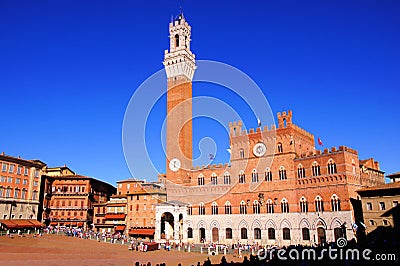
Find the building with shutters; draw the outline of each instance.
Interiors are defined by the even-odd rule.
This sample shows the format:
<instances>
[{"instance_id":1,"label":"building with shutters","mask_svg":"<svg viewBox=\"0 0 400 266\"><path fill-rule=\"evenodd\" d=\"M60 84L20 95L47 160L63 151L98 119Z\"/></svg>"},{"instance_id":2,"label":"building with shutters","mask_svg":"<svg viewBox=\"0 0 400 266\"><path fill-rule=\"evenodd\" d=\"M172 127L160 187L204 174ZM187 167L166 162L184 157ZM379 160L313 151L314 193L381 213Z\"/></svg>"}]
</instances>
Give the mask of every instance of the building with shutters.
<instances>
[{"instance_id":1,"label":"building with shutters","mask_svg":"<svg viewBox=\"0 0 400 266\"><path fill-rule=\"evenodd\" d=\"M41 177L47 165L39 160L29 160L11 156L1 153L0 158L0 219L29 219L40 220L40 199Z\"/></svg>"},{"instance_id":2,"label":"building with shutters","mask_svg":"<svg viewBox=\"0 0 400 266\"><path fill-rule=\"evenodd\" d=\"M166 191L162 184L154 182L147 182L143 180L132 179L121 180L117 182L117 193L111 196L110 200L105 203L95 204L94 225L97 231L115 233L119 232L133 237L154 239L155 225L155 216L156 204L166 201Z\"/></svg>"},{"instance_id":3,"label":"building with shutters","mask_svg":"<svg viewBox=\"0 0 400 266\"><path fill-rule=\"evenodd\" d=\"M79 175L72 171L67 166L62 167L48 168L44 177L46 183L43 204L43 221L48 225L73 227L92 228L94 213L94 204L107 202L112 194L116 191L115 187L107 183L91 177Z\"/></svg>"}]
</instances>

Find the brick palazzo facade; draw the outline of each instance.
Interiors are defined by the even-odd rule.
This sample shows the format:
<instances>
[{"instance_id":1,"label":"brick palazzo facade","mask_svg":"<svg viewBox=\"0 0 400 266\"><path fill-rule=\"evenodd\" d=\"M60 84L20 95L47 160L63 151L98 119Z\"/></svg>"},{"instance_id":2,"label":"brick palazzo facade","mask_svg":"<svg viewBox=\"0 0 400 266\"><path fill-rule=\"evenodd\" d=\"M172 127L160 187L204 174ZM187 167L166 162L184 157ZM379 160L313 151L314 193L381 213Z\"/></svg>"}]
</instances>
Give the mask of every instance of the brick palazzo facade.
<instances>
[{"instance_id":1,"label":"brick palazzo facade","mask_svg":"<svg viewBox=\"0 0 400 266\"><path fill-rule=\"evenodd\" d=\"M143 180L128 179L117 182L117 190L116 194L112 195L109 201L102 203L94 204L94 226L96 231L103 232L120 232L130 236L154 239L155 223L155 206L160 203L166 201L166 192L164 186L158 183L152 182L147 182Z\"/></svg>"},{"instance_id":2,"label":"brick palazzo facade","mask_svg":"<svg viewBox=\"0 0 400 266\"><path fill-rule=\"evenodd\" d=\"M45 184L43 188L44 193L43 206L43 222L53 225L79 227L90 228L92 227L94 211L94 204L108 201L111 195L115 193L115 187L105 182L86 176L78 175L67 167L62 167L48 168L43 178Z\"/></svg>"},{"instance_id":3,"label":"brick palazzo facade","mask_svg":"<svg viewBox=\"0 0 400 266\"><path fill-rule=\"evenodd\" d=\"M40 197L41 177L46 165L46 164L38 160L28 160L17 157L8 156L3 153L0 156L0 219L40 219Z\"/></svg>"},{"instance_id":4,"label":"brick palazzo facade","mask_svg":"<svg viewBox=\"0 0 400 266\"><path fill-rule=\"evenodd\" d=\"M169 26L170 38L170 50L165 52L164 64L168 78L167 99L167 133L166 137L167 171L163 178L167 188L168 202L158 205L156 213L156 228L155 237L158 242L168 239L176 241L234 243L251 243L255 242L274 245L313 244L333 241L339 237L353 238L352 225L355 221L351 199L358 200L356 190L384 183L384 174L379 168L379 164L372 159L360 160L356 150L344 146L316 151L314 136L292 122L292 111L277 113L277 125L268 127L244 130L241 121L229 123L231 153L230 164L192 168L192 128L188 121L192 108L192 80L195 68L194 56L190 50L190 40L191 28L181 13Z\"/></svg>"}]
</instances>

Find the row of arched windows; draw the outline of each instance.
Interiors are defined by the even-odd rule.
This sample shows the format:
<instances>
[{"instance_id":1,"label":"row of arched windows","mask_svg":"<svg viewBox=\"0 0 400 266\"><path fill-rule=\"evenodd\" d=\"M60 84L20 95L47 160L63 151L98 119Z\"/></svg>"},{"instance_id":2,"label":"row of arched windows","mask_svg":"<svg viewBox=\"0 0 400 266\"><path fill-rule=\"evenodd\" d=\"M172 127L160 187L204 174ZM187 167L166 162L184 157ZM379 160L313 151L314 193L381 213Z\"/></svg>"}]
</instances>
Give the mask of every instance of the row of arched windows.
<instances>
[{"instance_id":1,"label":"row of arched windows","mask_svg":"<svg viewBox=\"0 0 400 266\"><path fill-rule=\"evenodd\" d=\"M255 200L251 207L249 199L247 202L243 201L240 202L239 209L240 214L248 214L248 208L251 208L253 214L260 214L262 205L259 201ZM321 212L325 211L324 204L322 197L318 195L314 200L315 212ZM331 207L331 211L341 211L340 200L335 194L331 198L330 202ZM265 209L266 213L275 213L275 209L278 205L276 199L274 203L270 198L265 203ZM306 198L303 196L300 200L299 205L301 213L305 213L309 212L309 204ZM290 213L290 208L289 203L287 199L283 198L280 203L280 213ZM219 213L219 208L216 202L211 203L211 215L217 215L222 213ZM232 214L232 207L231 202L227 201L224 206L224 214ZM205 207L204 203L200 203L198 207L198 215L206 215ZM188 210L188 215L193 215L193 207L189 205Z\"/></svg>"},{"instance_id":2,"label":"row of arched windows","mask_svg":"<svg viewBox=\"0 0 400 266\"><path fill-rule=\"evenodd\" d=\"M327 174L336 174L337 172L336 164L331 158L328 162L327 167ZM321 174L321 169L320 165L316 162L314 162L311 167L311 172L312 176L320 176ZM306 177L306 173L305 169L302 164L299 164L298 168L297 169L297 174L298 178L304 178Z\"/></svg>"},{"instance_id":3,"label":"row of arched windows","mask_svg":"<svg viewBox=\"0 0 400 266\"><path fill-rule=\"evenodd\" d=\"M337 172L336 164L332 159L328 161L327 169L327 174L336 174ZM312 176L321 176L321 169L317 162L314 162L311 168L312 172ZM287 180L287 174L286 170L284 166L280 166L278 173L279 180ZM306 171L302 164L298 164L297 173L298 178L306 178ZM268 182L272 181L273 177L273 173L271 172L270 168L267 168L264 173L264 180ZM251 173L251 182L259 182L259 174L255 168ZM238 178L239 183L246 183L246 174L242 169L239 173ZM229 173L225 171L223 178L224 184L231 184L231 177ZM218 185L218 177L214 172L211 176L211 185ZM205 179L203 174L200 174L198 178L198 185L201 186L205 185Z\"/></svg>"},{"instance_id":4,"label":"row of arched windows","mask_svg":"<svg viewBox=\"0 0 400 266\"><path fill-rule=\"evenodd\" d=\"M334 230L334 236L336 241L340 238L346 237L346 234L341 227L335 227ZM311 241L310 233L310 229L307 227L302 227L301 230L302 239L306 241ZM285 226L282 230L282 240L291 240L291 229ZM267 239L272 240L276 240L276 229L271 227L267 228ZM261 228L257 227L253 229L253 239L262 239L262 232ZM245 227L240 227L240 239L249 239L248 232L249 230ZM225 239L233 239L233 232L232 228L225 228ZM188 227L187 232L188 234L188 238L193 238L194 234L193 233L193 228ZM319 235L326 235L325 229L321 227L318 227L317 231ZM219 228L212 228L212 232L218 234ZM388 221L384 219L384 225L388 225ZM206 232L204 228L200 228L200 231ZM375 224L371 219L370 222L371 224Z\"/></svg>"},{"instance_id":5,"label":"row of arched windows","mask_svg":"<svg viewBox=\"0 0 400 266\"><path fill-rule=\"evenodd\" d=\"M259 228L254 228L253 231L253 235L254 239L262 239L262 230ZM290 234L290 229L288 228L283 228L282 231L283 240L289 240L291 239ZM273 228L268 228L267 233L268 235L268 239L273 240L276 238L276 230ZM240 238L243 239L248 239L248 229L244 227L243 226L240 230ZM233 237L233 232L232 228L226 228L225 231L225 238L228 239L232 239ZM302 229L303 235L303 239L306 240L310 240L309 236L310 236L309 230L308 228L304 228ZM189 227L187 230L188 234L188 238L193 238L193 228ZM304 238L304 236L308 236L308 238Z\"/></svg>"},{"instance_id":6,"label":"row of arched windows","mask_svg":"<svg viewBox=\"0 0 400 266\"><path fill-rule=\"evenodd\" d=\"M281 180L285 180L287 179L287 175L286 170L284 166L280 166L278 173L280 181ZM273 174L270 169L271 168L267 168L264 173L264 180L268 182L272 181L273 175ZM254 169L253 170L251 174L251 182L258 182L260 181L258 171ZM246 176L245 171L241 170L238 175L238 179L239 183L246 183ZM229 173L225 172L223 176L223 184L231 184L231 177ZM201 186L205 185L205 178L203 174L198 175L198 185ZM211 176L211 184L214 185L218 185L218 178L217 176L214 172Z\"/></svg>"}]
</instances>

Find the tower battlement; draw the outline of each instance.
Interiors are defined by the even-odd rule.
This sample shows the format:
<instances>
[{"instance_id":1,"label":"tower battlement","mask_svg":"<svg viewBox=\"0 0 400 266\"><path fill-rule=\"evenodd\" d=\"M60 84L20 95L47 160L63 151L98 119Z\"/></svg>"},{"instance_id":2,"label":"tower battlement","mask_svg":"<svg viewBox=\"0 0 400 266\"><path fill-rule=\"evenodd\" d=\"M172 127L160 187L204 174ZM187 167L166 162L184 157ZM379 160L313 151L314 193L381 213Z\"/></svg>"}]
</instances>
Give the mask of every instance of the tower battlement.
<instances>
[{"instance_id":1,"label":"tower battlement","mask_svg":"<svg viewBox=\"0 0 400 266\"><path fill-rule=\"evenodd\" d=\"M238 121L230 122L229 125L230 133L230 137L244 136L250 134L265 132L274 132L278 130L285 129L290 129L299 133L310 139L314 139L314 135L298 126L292 123L292 111L290 110L287 112L277 112L278 123L278 127L274 124L267 126L254 128L250 128L247 130L243 129L243 121Z\"/></svg>"},{"instance_id":2,"label":"tower battlement","mask_svg":"<svg viewBox=\"0 0 400 266\"><path fill-rule=\"evenodd\" d=\"M191 40L191 28L185 19L182 12L169 24L170 49L165 50L163 65L164 64L166 72L168 78L176 78L184 76L191 81L193 77L196 68L195 63L195 56L192 52L190 48Z\"/></svg>"},{"instance_id":3,"label":"tower battlement","mask_svg":"<svg viewBox=\"0 0 400 266\"><path fill-rule=\"evenodd\" d=\"M345 151L353 154L358 156L358 152L355 150L351 148L344 146L341 146L337 147L326 148L323 150L315 150L303 153L299 155L298 159L305 159L317 156L332 154L343 152Z\"/></svg>"},{"instance_id":4,"label":"tower battlement","mask_svg":"<svg viewBox=\"0 0 400 266\"><path fill-rule=\"evenodd\" d=\"M279 112L277 113L278 123L278 128L284 128L291 125L292 123L292 111L290 110L287 112L285 112L285 111L281 113Z\"/></svg>"}]
</instances>

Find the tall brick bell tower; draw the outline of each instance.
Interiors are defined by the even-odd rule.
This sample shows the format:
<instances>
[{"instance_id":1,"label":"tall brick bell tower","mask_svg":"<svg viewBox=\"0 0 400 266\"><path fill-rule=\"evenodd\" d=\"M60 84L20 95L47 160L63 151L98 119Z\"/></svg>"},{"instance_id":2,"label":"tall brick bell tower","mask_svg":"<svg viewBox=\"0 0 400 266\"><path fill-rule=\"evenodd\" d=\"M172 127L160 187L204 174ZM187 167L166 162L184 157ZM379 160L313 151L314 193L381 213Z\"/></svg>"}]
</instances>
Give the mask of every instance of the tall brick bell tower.
<instances>
[{"instance_id":1,"label":"tall brick bell tower","mask_svg":"<svg viewBox=\"0 0 400 266\"><path fill-rule=\"evenodd\" d=\"M167 97L167 111L166 142L166 172L167 174L166 179L176 184L190 184L190 178L189 172L192 166L192 81L195 69L195 56L190 49L190 44L191 28L185 19L182 12L169 25L170 50L165 50L164 64L168 80Z\"/></svg>"}]
</instances>

